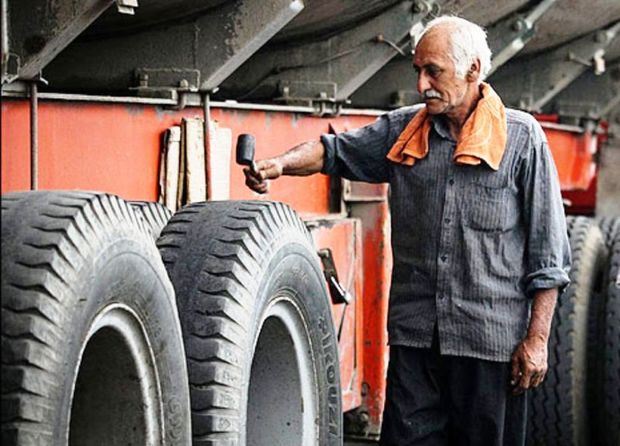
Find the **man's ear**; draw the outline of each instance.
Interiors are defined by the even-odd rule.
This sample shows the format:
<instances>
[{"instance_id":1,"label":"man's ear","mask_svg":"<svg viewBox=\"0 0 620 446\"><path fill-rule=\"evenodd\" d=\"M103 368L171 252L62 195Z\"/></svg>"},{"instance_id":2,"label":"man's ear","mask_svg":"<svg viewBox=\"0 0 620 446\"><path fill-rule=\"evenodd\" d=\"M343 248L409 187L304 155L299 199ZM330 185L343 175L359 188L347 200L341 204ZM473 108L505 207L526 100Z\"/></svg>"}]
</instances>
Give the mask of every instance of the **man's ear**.
<instances>
[{"instance_id":1,"label":"man's ear","mask_svg":"<svg viewBox=\"0 0 620 446\"><path fill-rule=\"evenodd\" d=\"M466 76L466 80L470 82L474 82L478 80L479 76L481 75L480 70L480 62L477 58L470 66L467 72Z\"/></svg>"}]
</instances>

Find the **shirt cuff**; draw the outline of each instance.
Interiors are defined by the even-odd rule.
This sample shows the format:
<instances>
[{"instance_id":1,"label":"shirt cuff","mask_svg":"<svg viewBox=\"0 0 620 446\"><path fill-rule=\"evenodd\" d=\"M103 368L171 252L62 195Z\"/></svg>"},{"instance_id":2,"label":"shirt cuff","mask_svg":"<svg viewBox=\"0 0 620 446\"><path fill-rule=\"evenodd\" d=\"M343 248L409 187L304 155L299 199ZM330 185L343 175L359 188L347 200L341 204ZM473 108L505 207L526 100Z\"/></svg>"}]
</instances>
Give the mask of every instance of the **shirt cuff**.
<instances>
[{"instance_id":1,"label":"shirt cuff","mask_svg":"<svg viewBox=\"0 0 620 446\"><path fill-rule=\"evenodd\" d=\"M327 174L332 174L335 168L335 153L336 135L332 134L323 134L320 136L320 140L324 148L323 166L320 173Z\"/></svg>"},{"instance_id":2,"label":"shirt cuff","mask_svg":"<svg viewBox=\"0 0 620 446\"><path fill-rule=\"evenodd\" d=\"M570 279L566 270L559 267L545 267L525 276L526 293L529 297L533 297L536 290L541 289L546 289L559 288L559 294L563 293L570 282Z\"/></svg>"}]
</instances>

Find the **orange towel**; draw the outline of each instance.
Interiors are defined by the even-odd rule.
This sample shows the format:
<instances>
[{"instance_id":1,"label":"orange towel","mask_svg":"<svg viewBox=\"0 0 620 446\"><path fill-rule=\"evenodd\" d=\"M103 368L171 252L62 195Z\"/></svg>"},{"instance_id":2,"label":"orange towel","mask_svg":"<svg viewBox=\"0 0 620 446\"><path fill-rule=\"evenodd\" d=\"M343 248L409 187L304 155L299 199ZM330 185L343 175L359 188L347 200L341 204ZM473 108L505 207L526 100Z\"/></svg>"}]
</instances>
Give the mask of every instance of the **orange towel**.
<instances>
[{"instance_id":1,"label":"orange towel","mask_svg":"<svg viewBox=\"0 0 620 446\"><path fill-rule=\"evenodd\" d=\"M464 124L457 142L453 157L454 161L458 164L477 165L484 161L494 170L498 170L505 148L507 137L507 128L505 108L500 98L488 83L481 83L481 90L482 96L475 108ZM399 136L397 140L388 153L387 158L394 162L412 166L417 159L423 159L428 153L429 147L429 134L431 127L431 120L425 107L414 116Z\"/></svg>"}]
</instances>

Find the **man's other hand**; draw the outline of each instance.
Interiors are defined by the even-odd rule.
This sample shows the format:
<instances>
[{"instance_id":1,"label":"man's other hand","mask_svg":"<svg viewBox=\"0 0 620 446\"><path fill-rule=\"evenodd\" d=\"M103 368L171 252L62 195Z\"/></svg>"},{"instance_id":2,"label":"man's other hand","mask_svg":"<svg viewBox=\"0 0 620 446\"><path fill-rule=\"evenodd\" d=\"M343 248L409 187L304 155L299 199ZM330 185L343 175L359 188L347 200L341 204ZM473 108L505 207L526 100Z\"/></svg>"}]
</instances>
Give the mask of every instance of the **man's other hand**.
<instances>
[{"instance_id":1,"label":"man's other hand","mask_svg":"<svg viewBox=\"0 0 620 446\"><path fill-rule=\"evenodd\" d=\"M269 181L267 180L275 179L281 176L283 171L282 163L275 158L256 161L256 171L253 171L250 167L246 167L243 169L246 179L246 185L251 189L258 193L263 194L269 192Z\"/></svg>"},{"instance_id":2,"label":"man's other hand","mask_svg":"<svg viewBox=\"0 0 620 446\"><path fill-rule=\"evenodd\" d=\"M547 356L548 358L548 340L541 336L534 336L532 337L526 337L516 348L512 356L512 369L511 384L513 387L513 394L517 395L522 393L528 389L537 387L541 384L545 377L548 367Z\"/></svg>"}]
</instances>

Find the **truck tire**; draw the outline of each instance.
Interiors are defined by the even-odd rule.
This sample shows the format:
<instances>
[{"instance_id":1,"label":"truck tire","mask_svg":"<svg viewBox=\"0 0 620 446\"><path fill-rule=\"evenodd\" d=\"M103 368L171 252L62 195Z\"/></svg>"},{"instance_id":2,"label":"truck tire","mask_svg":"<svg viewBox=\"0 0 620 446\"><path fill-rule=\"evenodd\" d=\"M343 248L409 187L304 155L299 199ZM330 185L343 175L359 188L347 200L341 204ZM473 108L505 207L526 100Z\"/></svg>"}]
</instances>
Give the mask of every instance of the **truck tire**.
<instances>
[{"instance_id":1,"label":"truck tire","mask_svg":"<svg viewBox=\"0 0 620 446\"><path fill-rule=\"evenodd\" d=\"M171 217L172 216L172 212L162 204L156 202L142 201L130 201L129 203L138 216L143 219L152 235L153 240L157 240L163 228Z\"/></svg>"},{"instance_id":2,"label":"truck tire","mask_svg":"<svg viewBox=\"0 0 620 446\"><path fill-rule=\"evenodd\" d=\"M548 372L545 380L541 386L531 392L528 429L528 445L548 445L587 446L589 432L587 402L588 385L587 381L588 337L590 312L602 282L606 251L601 231L590 219L583 217L567 217L567 223L572 255L572 267L570 273L571 284L559 298L556 307L549 342Z\"/></svg>"},{"instance_id":3,"label":"truck tire","mask_svg":"<svg viewBox=\"0 0 620 446\"><path fill-rule=\"evenodd\" d=\"M172 287L157 251L144 225L121 198L104 194L72 192L25 192L2 195L1 277L2 441L3 445L125 445L129 444L188 445L191 440L188 382L180 326Z\"/></svg>"},{"instance_id":4,"label":"truck tire","mask_svg":"<svg viewBox=\"0 0 620 446\"><path fill-rule=\"evenodd\" d=\"M303 445L342 445L342 419L338 348L327 291L319 261L306 228L294 212L284 204L251 201L194 203L177 212L164 229L157 243L176 292L188 362L194 445L246 445L250 446Z\"/></svg>"},{"instance_id":5,"label":"truck tire","mask_svg":"<svg viewBox=\"0 0 620 446\"><path fill-rule=\"evenodd\" d=\"M620 230L620 217L601 217L596 220L603 235L606 245L611 248L611 246L614 242L615 236Z\"/></svg>"},{"instance_id":6,"label":"truck tire","mask_svg":"<svg viewBox=\"0 0 620 446\"><path fill-rule=\"evenodd\" d=\"M615 236L611 240L611 251L607 279L603 332L601 343L603 347L602 361L600 363L600 384L598 390L599 411L598 416L598 444L605 446L620 446L620 228L616 228Z\"/></svg>"}]
</instances>

